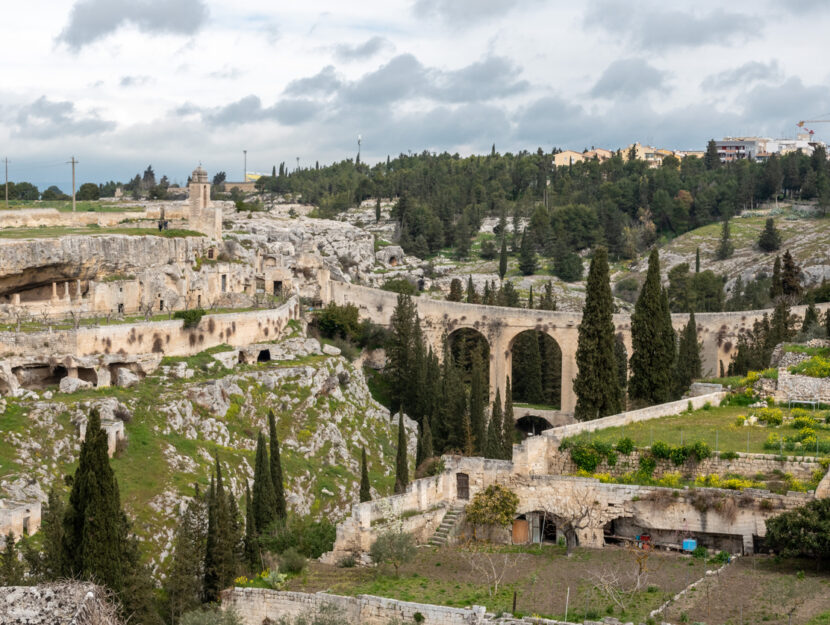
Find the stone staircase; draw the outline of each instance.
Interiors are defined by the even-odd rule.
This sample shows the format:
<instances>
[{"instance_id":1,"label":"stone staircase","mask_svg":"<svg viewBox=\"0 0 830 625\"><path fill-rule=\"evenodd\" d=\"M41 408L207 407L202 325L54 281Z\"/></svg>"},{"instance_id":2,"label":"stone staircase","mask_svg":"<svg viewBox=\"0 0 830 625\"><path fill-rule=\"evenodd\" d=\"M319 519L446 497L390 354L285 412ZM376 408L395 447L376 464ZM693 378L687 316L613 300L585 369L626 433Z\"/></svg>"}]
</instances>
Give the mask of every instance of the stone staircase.
<instances>
[{"instance_id":1,"label":"stone staircase","mask_svg":"<svg viewBox=\"0 0 830 625\"><path fill-rule=\"evenodd\" d=\"M450 533L455 527L459 521L464 511L464 506L453 506L448 509L439 526L428 542L428 546L434 546L438 547L446 545Z\"/></svg>"}]
</instances>

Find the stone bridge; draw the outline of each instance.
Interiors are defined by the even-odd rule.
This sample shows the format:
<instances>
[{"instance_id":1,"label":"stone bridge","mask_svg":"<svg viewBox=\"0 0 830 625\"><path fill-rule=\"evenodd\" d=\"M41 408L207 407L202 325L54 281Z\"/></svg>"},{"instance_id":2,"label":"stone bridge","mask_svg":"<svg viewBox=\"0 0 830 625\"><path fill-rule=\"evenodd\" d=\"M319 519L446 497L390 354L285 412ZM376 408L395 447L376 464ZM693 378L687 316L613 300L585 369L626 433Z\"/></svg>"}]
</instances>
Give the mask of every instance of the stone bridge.
<instances>
[{"instance_id":1,"label":"stone bridge","mask_svg":"<svg viewBox=\"0 0 830 625\"><path fill-rule=\"evenodd\" d=\"M513 345L517 335L529 330L540 331L554 338L561 351L561 413L572 414L576 403L572 382L577 374L576 353L581 313L486 306L417 297L415 301L427 341L436 353L441 354L443 337L465 328L473 329L486 340L490 348L489 385L492 398L498 388L504 398L506 379L511 374ZM766 313L771 316L772 310L696 314L699 339L702 345L703 374L709 376L718 376L721 364L726 370L736 351L739 332L748 330ZM397 301L397 293L332 280L325 274L319 277L322 303L353 304L359 308L361 317L388 327ZM629 356L631 352L631 320L629 314L617 314L613 319L617 333L622 334ZM688 321L688 314L672 314L674 329L680 331ZM805 306L793 307L793 314L803 317ZM539 414L538 410L524 410L523 414ZM823 312L830 304L821 304L816 306Z\"/></svg>"}]
</instances>

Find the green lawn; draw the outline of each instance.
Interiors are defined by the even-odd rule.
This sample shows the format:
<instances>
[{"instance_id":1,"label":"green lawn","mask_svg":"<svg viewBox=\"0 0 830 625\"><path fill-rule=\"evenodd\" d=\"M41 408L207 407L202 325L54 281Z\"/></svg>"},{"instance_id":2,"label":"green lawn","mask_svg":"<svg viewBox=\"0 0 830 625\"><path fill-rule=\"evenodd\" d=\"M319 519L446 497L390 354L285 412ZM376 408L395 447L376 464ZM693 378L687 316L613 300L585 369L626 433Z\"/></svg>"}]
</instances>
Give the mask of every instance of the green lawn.
<instances>
[{"instance_id":1,"label":"green lawn","mask_svg":"<svg viewBox=\"0 0 830 625\"><path fill-rule=\"evenodd\" d=\"M774 454L775 451L764 449L764 442L771 433L791 435L798 431L786 424L778 427L752 426L739 426L735 424L737 416L751 414L752 409L738 406L725 407L714 407L681 414L583 434L573 438L581 440L594 440L613 443L624 437L630 437L637 447L651 446L654 441L662 441L672 445L689 444L698 441L705 441L713 451L726 451ZM816 431L819 441L830 441L830 429L824 428ZM815 450L793 451L784 451L785 456L802 455L815 455ZM789 412L783 408L785 415Z\"/></svg>"},{"instance_id":2,"label":"green lawn","mask_svg":"<svg viewBox=\"0 0 830 625\"><path fill-rule=\"evenodd\" d=\"M119 235L142 236L158 236L168 238L193 237L204 237L204 234L193 230L181 229L158 230L157 228L138 228L118 227L102 228L96 225L92 225L85 227L48 226L33 228L9 228L0 230L0 238L11 239L53 238L71 235Z\"/></svg>"},{"instance_id":3,"label":"green lawn","mask_svg":"<svg viewBox=\"0 0 830 625\"><path fill-rule=\"evenodd\" d=\"M139 206L127 206L111 203L106 200L99 201L76 201L76 212L124 212L143 211L144 209ZM9 200L9 210L30 209L43 209L50 208L55 209L61 212L72 212L72 204L71 200L39 201L33 201ZM5 210L5 203L0 203L0 210Z\"/></svg>"}]
</instances>

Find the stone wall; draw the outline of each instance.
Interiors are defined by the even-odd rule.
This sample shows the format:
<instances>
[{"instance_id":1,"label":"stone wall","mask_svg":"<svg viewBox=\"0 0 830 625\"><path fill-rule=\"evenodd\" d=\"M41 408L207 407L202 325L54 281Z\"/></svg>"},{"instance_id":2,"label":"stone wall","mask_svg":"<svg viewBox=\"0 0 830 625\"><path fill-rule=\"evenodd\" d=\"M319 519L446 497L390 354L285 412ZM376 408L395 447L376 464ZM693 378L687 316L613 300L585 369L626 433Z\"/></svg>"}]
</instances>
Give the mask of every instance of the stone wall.
<instances>
[{"instance_id":1,"label":"stone wall","mask_svg":"<svg viewBox=\"0 0 830 625\"><path fill-rule=\"evenodd\" d=\"M790 474L795 478L802 481L810 481L815 470L822 468L816 459L788 460L779 460L779 456L739 453L736 459L722 459L715 454L711 457L699 462L689 459L682 465L678 466L669 460L657 459L653 476L658 479L667 473L678 472L685 478L690 479L700 475L717 474L721 476L732 474L744 476L751 479L757 474L770 475L777 471ZM620 477L627 473L637 472L641 456L648 453L647 448L640 450L636 449L629 455L617 454L616 463L611 467L605 459L597 466L596 473L607 473L614 477ZM576 473L578 468L571 458L570 451L567 449L551 451L548 465L550 473L566 475Z\"/></svg>"},{"instance_id":2,"label":"stone wall","mask_svg":"<svg viewBox=\"0 0 830 625\"><path fill-rule=\"evenodd\" d=\"M467 625L484 622L485 608L481 606L465 609L407 602L368 595L350 597L318 593L313 594L249 588L232 588L222 592L222 607L226 610L233 609L240 617L243 625L261 625L266 618L272 622L329 611L338 615L338 622L351 625L390 625L394 623L414 623L416 613L423 615L423 625Z\"/></svg>"},{"instance_id":3,"label":"stone wall","mask_svg":"<svg viewBox=\"0 0 830 625\"><path fill-rule=\"evenodd\" d=\"M777 389L779 393L785 396L787 400L798 400L819 401L823 403L830 403L830 378L817 378L801 375L792 374L785 368L780 368L778 371Z\"/></svg>"},{"instance_id":4,"label":"stone wall","mask_svg":"<svg viewBox=\"0 0 830 625\"><path fill-rule=\"evenodd\" d=\"M39 530L41 521L41 503L37 501L27 502L18 502L5 499L0 499L0 537L6 536L11 531L17 538L25 534L32 535Z\"/></svg>"}]
</instances>

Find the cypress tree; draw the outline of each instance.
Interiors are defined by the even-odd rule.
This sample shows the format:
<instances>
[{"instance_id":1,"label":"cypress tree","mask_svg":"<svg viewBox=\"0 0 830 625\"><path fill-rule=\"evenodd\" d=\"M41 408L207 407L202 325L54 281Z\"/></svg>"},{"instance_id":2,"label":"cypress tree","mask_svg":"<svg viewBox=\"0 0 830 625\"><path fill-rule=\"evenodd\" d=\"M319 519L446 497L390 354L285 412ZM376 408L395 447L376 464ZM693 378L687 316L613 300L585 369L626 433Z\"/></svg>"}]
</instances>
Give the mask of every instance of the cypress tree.
<instances>
[{"instance_id":1,"label":"cypress tree","mask_svg":"<svg viewBox=\"0 0 830 625\"><path fill-rule=\"evenodd\" d=\"M246 478L245 511L246 509L245 520L244 558L249 571L256 572L260 562L255 517L250 487Z\"/></svg>"},{"instance_id":2,"label":"cypress tree","mask_svg":"<svg viewBox=\"0 0 830 625\"><path fill-rule=\"evenodd\" d=\"M780 256L776 256L773 267L769 297L774 301L783 294L783 287L781 273L781 260Z\"/></svg>"},{"instance_id":3,"label":"cypress tree","mask_svg":"<svg viewBox=\"0 0 830 625\"><path fill-rule=\"evenodd\" d=\"M632 374L629 383L629 394L631 398L644 400L649 403L661 403L669 400L673 391L673 368L676 349L667 298L661 289L660 282L659 256L655 247L650 254L646 279L636 303L634 312L631 318L632 354L630 364Z\"/></svg>"},{"instance_id":4,"label":"cypress tree","mask_svg":"<svg viewBox=\"0 0 830 625\"><path fill-rule=\"evenodd\" d=\"M96 581L119 594L124 587L126 556L124 547L127 539L126 518L121 508L118 485L109 463L106 434L102 431L98 410L92 410L88 419L85 439L81 447L79 464L74 477L72 489L64 518L64 533L62 560L64 567L64 576Z\"/></svg>"},{"instance_id":5,"label":"cypress tree","mask_svg":"<svg viewBox=\"0 0 830 625\"><path fill-rule=\"evenodd\" d=\"M532 310L534 308L533 293L533 287L531 284L529 292L527 308Z\"/></svg>"},{"instance_id":6,"label":"cypress tree","mask_svg":"<svg viewBox=\"0 0 830 625\"><path fill-rule=\"evenodd\" d=\"M516 400L533 404L543 404L545 400L542 385L542 365L538 339L535 331L526 331L517 336L513 349L515 387L514 392Z\"/></svg>"},{"instance_id":7,"label":"cypress tree","mask_svg":"<svg viewBox=\"0 0 830 625\"><path fill-rule=\"evenodd\" d=\"M219 537L219 529L217 519L216 492L215 479L212 474L209 489L207 495L207 522L203 581L203 602L209 602L216 601L221 589L221 583L219 579L219 549L218 545Z\"/></svg>"},{"instance_id":8,"label":"cypress tree","mask_svg":"<svg viewBox=\"0 0 830 625\"><path fill-rule=\"evenodd\" d=\"M486 443L483 455L487 458L501 458L503 454L502 434L503 430L503 424L501 398L499 389L497 389L494 401L491 410L491 414L488 422Z\"/></svg>"},{"instance_id":9,"label":"cypress tree","mask_svg":"<svg viewBox=\"0 0 830 625\"><path fill-rule=\"evenodd\" d=\"M782 297L777 300L770 323L769 330L766 337L764 355L760 361L764 368L768 366L773 349L780 343L789 340L793 338L792 321L790 313L790 308L786 297Z\"/></svg>"},{"instance_id":10,"label":"cypress tree","mask_svg":"<svg viewBox=\"0 0 830 625\"><path fill-rule=\"evenodd\" d=\"M801 331L804 332L808 331L812 326L819 324L819 317L818 312L814 304L811 302L805 311L804 318L802 324Z\"/></svg>"},{"instance_id":11,"label":"cypress tree","mask_svg":"<svg viewBox=\"0 0 830 625\"><path fill-rule=\"evenodd\" d=\"M426 414L422 422L421 445L423 459L426 460L435 456L434 452L433 441L430 422L431 418Z\"/></svg>"},{"instance_id":12,"label":"cypress tree","mask_svg":"<svg viewBox=\"0 0 830 625\"><path fill-rule=\"evenodd\" d=\"M366 451L364 446L362 449L361 460L361 477L359 493L359 500L361 503L371 501L371 496L370 483L368 471Z\"/></svg>"},{"instance_id":13,"label":"cypress tree","mask_svg":"<svg viewBox=\"0 0 830 625\"><path fill-rule=\"evenodd\" d=\"M403 413L399 412L398 434L396 460L396 469L394 491L397 494L405 492L409 482L409 473L407 459L407 449Z\"/></svg>"},{"instance_id":14,"label":"cypress tree","mask_svg":"<svg viewBox=\"0 0 830 625\"><path fill-rule=\"evenodd\" d=\"M465 410L462 415L462 453L466 456L473 456L474 452L474 447L472 429L470 419L469 412Z\"/></svg>"},{"instance_id":15,"label":"cypress tree","mask_svg":"<svg viewBox=\"0 0 830 625\"><path fill-rule=\"evenodd\" d=\"M273 485L264 435L260 431L258 435L257 442L254 473L254 480L252 502L256 533L261 535L276 518L277 503Z\"/></svg>"},{"instance_id":16,"label":"cypress tree","mask_svg":"<svg viewBox=\"0 0 830 625\"><path fill-rule=\"evenodd\" d=\"M466 303L476 304L480 303L479 297L476 291L471 275L467 277L468 279L466 294Z\"/></svg>"},{"instance_id":17,"label":"cypress tree","mask_svg":"<svg viewBox=\"0 0 830 625\"><path fill-rule=\"evenodd\" d=\"M618 333L615 337L614 352L617 370L619 385L623 392L625 391L628 381L628 358L627 351L622 334Z\"/></svg>"},{"instance_id":18,"label":"cypress tree","mask_svg":"<svg viewBox=\"0 0 830 625\"><path fill-rule=\"evenodd\" d=\"M794 259L789 250L784 253L782 260L781 275L781 283L783 295L797 297L801 295L800 275L801 271L799 266L796 264Z\"/></svg>"},{"instance_id":19,"label":"cypress tree","mask_svg":"<svg viewBox=\"0 0 830 625\"><path fill-rule=\"evenodd\" d=\"M589 271L586 288L586 298L579 330L576 358L578 373L573 385L577 398L575 417L579 420L589 420L617 413L622 410L622 398L614 352L613 298L611 293L606 248L598 247L594 252Z\"/></svg>"},{"instance_id":20,"label":"cypress tree","mask_svg":"<svg viewBox=\"0 0 830 625\"><path fill-rule=\"evenodd\" d=\"M502 233L502 237L500 254L499 261L499 274L500 280L503 280L507 272L507 253L506 236L503 230Z\"/></svg>"},{"instance_id":21,"label":"cypress tree","mask_svg":"<svg viewBox=\"0 0 830 625\"><path fill-rule=\"evenodd\" d=\"M417 311L415 304L409 295L399 294L397 298L397 303L391 319L390 338L386 345L388 378L390 383L391 399L393 412L400 410L409 392L414 371L412 359Z\"/></svg>"},{"instance_id":22,"label":"cypress tree","mask_svg":"<svg viewBox=\"0 0 830 625\"><path fill-rule=\"evenodd\" d=\"M380 197L376 197L375 212L375 218L377 224L380 221L381 215L381 202Z\"/></svg>"},{"instance_id":23,"label":"cypress tree","mask_svg":"<svg viewBox=\"0 0 830 625\"><path fill-rule=\"evenodd\" d=\"M771 252L779 249L781 242L781 236L774 224L774 219L770 217L765 221L765 227L760 236L758 241L758 245L761 250L765 252Z\"/></svg>"},{"instance_id":24,"label":"cypress tree","mask_svg":"<svg viewBox=\"0 0 830 625\"><path fill-rule=\"evenodd\" d=\"M561 406L561 362L562 358L561 351L556 341L542 331L537 333L541 364L541 385L543 396L543 403L549 406Z\"/></svg>"},{"instance_id":25,"label":"cypress tree","mask_svg":"<svg viewBox=\"0 0 830 625\"><path fill-rule=\"evenodd\" d=\"M461 280L457 278L452 278L450 285L450 289L448 297L447 296L448 301L458 302L462 301L463 297L463 289L462 285Z\"/></svg>"},{"instance_id":26,"label":"cypress tree","mask_svg":"<svg viewBox=\"0 0 830 625\"><path fill-rule=\"evenodd\" d=\"M501 458L509 460L512 460L512 452L513 448L515 427L513 405L513 397L510 377L508 376L506 382L505 402L504 405Z\"/></svg>"},{"instance_id":27,"label":"cypress tree","mask_svg":"<svg viewBox=\"0 0 830 625\"><path fill-rule=\"evenodd\" d=\"M24 572L23 567L23 563L19 560L17 548L13 532L10 529L8 533L5 537L5 545L3 550L0 554L0 585L7 586L18 586L22 584Z\"/></svg>"},{"instance_id":28,"label":"cypress tree","mask_svg":"<svg viewBox=\"0 0 830 625\"><path fill-rule=\"evenodd\" d=\"M63 499L54 485L49 492L47 504L42 514L40 531L43 537L42 551L40 571L45 580L52 581L59 579L65 570L63 559L63 552L64 528L63 521L65 513L65 507Z\"/></svg>"},{"instance_id":29,"label":"cypress tree","mask_svg":"<svg viewBox=\"0 0 830 625\"><path fill-rule=\"evenodd\" d=\"M275 416L273 410L269 410L269 440L270 462L270 471L275 500L275 519L284 520L287 518L287 507L284 490L283 481L283 474L281 464L281 458L275 420Z\"/></svg>"},{"instance_id":30,"label":"cypress tree","mask_svg":"<svg viewBox=\"0 0 830 625\"><path fill-rule=\"evenodd\" d=\"M700 273L700 269L701 265L700 260L700 249L698 246L696 249L695 269L695 273Z\"/></svg>"},{"instance_id":31,"label":"cypress tree","mask_svg":"<svg viewBox=\"0 0 830 625\"><path fill-rule=\"evenodd\" d=\"M725 260L731 257L734 252L734 246L731 241L729 221L726 217L722 223L721 236L719 244L716 251L716 258L719 260Z\"/></svg>"},{"instance_id":32,"label":"cypress tree","mask_svg":"<svg viewBox=\"0 0 830 625\"><path fill-rule=\"evenodd\" d=\"M478 453L483 452L486 441L485 402L485 382L481 355L479 349L473 348L469 405L469 414L473 446L474 451Z\"/></svg>"},{"instance_id":33,"label":"cypress tree","mask_svg":"<svg viewBox=\"0 0 830 625\"><path fill-rule=\"evenodd\" d=\"M521 245L519 255L519 268L523 275L531 275L536 271L537 265L536 255L533 244L527 232L527 228L523 232Z\"/></svg>"},{"instance_id":34,"label":"cypress tree","mask_svg":"<svg viewBox=\"0 0 830 625\"><path fill-rule=\"evenodd\" d=\"M222 474L221 465L217 456L215 463L215 477L212 481L208 504L208 527L206 543L204 597L206 602L217 602L220 591L232 584L238 570L238 548L240 541L238 520L235 515L236 507L230 495L225 491ZM267 458L263 464L264 480L270 481ZM261 444L264 453L264 436L260 433ZM256 504L254 500L253 504L256 517ZM256 484L253 499L256 497Z\"/></svg>"},{"instance_id":35,"label":"cypress tree","mask_svg":"<svg viewBox=\"0 0 830 625\"><path fill-rule=\"evenodd\" d=\"M442 373L442 399L439 408L439 422L433 430L433 436L435 440L440 441L440 446L436 444L436 450L442 452L448 449L459 450L463 449L465 442L464 420L467 410L467 400L464 386L459 368L455 363L452 352L445 343L444 358Z\"/></svg>"},{"instance_id":36,"label":"cypress tree","mask_svg":"<svg viewBox=\"0 0 830 625\"><path fill-rule=\"evenodd\" d=\"M824 324L827 336L827 338L830 338L830 308L828 308L828 309L825 313L825 317Z\"/></svg>"},{"instance_id":37,"label":"cypress tree","mask_svg":"<svg viewBox=\"0 0 830 625\"><path fill-rule=\"evenodd\" d=\"M172 564L164 583L164 587L167 598L167 610L173 622L177 622L183 613L198 608L201 604L203 584L206 530L206 508L197 488L194 498L189 501L177 525L173 543Z\"/></svg>"},{"instance_id":38,"label":"cypress tree","mask_svg":"<svg viewBox=\"0 0 830 625\"><path fill-rule=\"evenodd\" d=\"M702 372L702 366L700 354L700 345L698 341L696 323L693 311L691 312L687 323L680 335L675 377L677 382L677 396L688 389L694 379L700 377Z\"/></svg>"}]
</instances>

